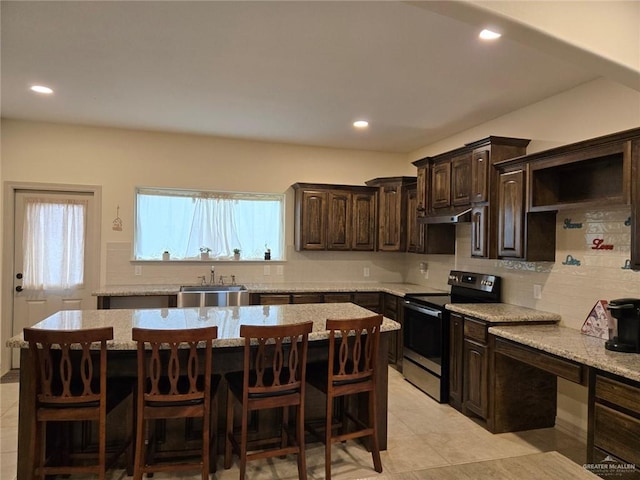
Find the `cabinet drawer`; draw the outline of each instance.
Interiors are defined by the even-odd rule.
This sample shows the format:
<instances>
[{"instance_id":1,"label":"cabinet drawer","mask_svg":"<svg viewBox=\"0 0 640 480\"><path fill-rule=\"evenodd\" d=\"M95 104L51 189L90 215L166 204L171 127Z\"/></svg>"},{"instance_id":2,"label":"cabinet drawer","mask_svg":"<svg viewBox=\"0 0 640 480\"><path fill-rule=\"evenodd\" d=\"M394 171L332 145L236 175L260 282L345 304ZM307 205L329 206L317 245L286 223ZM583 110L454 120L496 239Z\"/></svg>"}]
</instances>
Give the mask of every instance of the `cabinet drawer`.
<instances>
[{"instance_id":1,"label":"cabinet drawer","mask_svg":"<svg viewBox=\"0 0 640 480\"><path fill-rule=\"evenodd\" d=\"M324 303L347 303L351 302L352 298L350 293L332 293L324 295Z\"/></svg>"},{"instance_id":2,"label":"cabinet drawer","mask_svg":"<svg viewBox=\"0 0 640 480\"><path fill-rule=\"evenodd\" d=\"M275 294L272 295L260 295L260 305L271 305L290 304L290 296L287 294L283 294L279 295Z\"/></svg>"},{"instance_id":3,"label":"cabinet drawer","mask_svg":"<svg viewBox=\"0 0 640 480\"><path fill-rule=\"evenodd\" d=\"M600 404L596 403L594 409L594 446L611 453L615 456L625 461L639 465L640 463L640 420Z\"/></svg>"},{"instance_id":4,"label":"cabinet drawer","mask_svg":"<svg viewBox=\"0 0 640 480\"><path fill-rule=\"evenodd\" d=\"M571 381L577 383L582 384L586 381L585 368L582 364L575 363L544 352L497 338L496 337L495 348L495 352L509 357Z\"/></svg>"},{"instance_id":5,"label":"cabinet drawer","mask_svg":"<svg viewBox=\"0 0 640 480\"><path fill-rule=\"evenodd\" d=\"M296 304L319 303L323 303L324 299L323 294L291 294L292 303Z\"/></svg>"},{"instance_id":6,"label":"cabinet drawer","mask_svg":"<svg viewBox=\"0 0 640 480\"><path fill-rule=\"evenodd\" d=\"M596 398L603 400L640 414L640 388L634 387L603 376L597 375L595 385L595 392Z\"/></svg>"},{"instance_id":7,"label":"cabinet drawer","mask_svg":"<svg viewBox=\"0 0 640 480\"><path fill-rule=\"evenodd\" d=\"M487 341L487 326L485 323L465 318L464 323L464 337L475 340L479 342L486 343Z\"/></svg>"}]
</instances>

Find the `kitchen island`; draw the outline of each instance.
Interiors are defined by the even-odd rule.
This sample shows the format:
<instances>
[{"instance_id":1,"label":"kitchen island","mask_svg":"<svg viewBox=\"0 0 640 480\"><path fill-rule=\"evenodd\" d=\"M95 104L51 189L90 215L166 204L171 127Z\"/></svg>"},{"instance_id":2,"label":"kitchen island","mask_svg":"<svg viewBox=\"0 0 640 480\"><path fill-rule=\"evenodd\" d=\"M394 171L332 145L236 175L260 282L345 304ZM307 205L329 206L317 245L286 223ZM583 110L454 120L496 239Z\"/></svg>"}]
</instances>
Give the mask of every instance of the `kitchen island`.
<instances>
[{"instance_id":1,"label":"kitchen island","mask_svg":"<svg viewBox=\"0 0 640 480\"><path fill-rule=\"evenodd\" d=\"M351 318L369 316L373 312L350 303L334 304L272 305L228 307L99 310L77 311L60 311L37 324L34 328L66 330L112 326L114 330L114 340L107 342L108 356L108 375L112 378L136 376L136 344L131 338L131 329L135 327L143 328L174 329L197 328L214 325L218 326L218 338L214 343L214 372L219 373L242 369L242 349L245 341L239 336L240 324L263 325L283 325L313 320L313 330L309 337L309 361L325 360L328 354L326 323L326 318ZM35 427L35 387L34 362L21 333L7 341L8 347L21 349L19 408L18 455L17 477L21 479L33 478ZM388 389L387 366L388 335L401 327L397 322L385 318L381 328L380 348L378 358L377 396L378 406L378 428L380 448L386 450L387 430L387 399Z\"/></svg>"}]
</instances>

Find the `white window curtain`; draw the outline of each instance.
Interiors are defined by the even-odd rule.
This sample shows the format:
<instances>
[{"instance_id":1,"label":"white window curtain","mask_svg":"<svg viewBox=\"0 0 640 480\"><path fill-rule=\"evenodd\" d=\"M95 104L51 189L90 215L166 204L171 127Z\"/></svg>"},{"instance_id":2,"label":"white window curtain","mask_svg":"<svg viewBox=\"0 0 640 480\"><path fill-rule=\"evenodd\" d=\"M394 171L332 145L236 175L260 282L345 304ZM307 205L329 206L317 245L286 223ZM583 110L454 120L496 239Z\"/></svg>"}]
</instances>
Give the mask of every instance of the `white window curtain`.
<instances>
[{"instance_id":1,"label":"white window curtain","mask_svg":"<svg viewBox=\"0 0 640 480\"><path fill-rule=\"evenodd\" d=\"M24 271L23 288L27 290L62 290L80 287L84 282L84 260L86 229L86 218L88 202L84 200L54 200L38 198L26 198L25 203L25 216L23 234L23 267Z\"/></svg>"},{"instance_id":2,"label":"white window curtain","mask_svg":"<svg viewBox=\"0 0 640 480\"><path fill-rule=\"evenodd\" d=\"M169 251L171 260L200 259L201 249L208 249L211 259L230 259L235 248L241 250L241 258L247 260L263 259L266 247L271 250L272 259L283 259L283 195L246 193L182 191L140 188L137 193L136 214L135 258L141 260L161 260L163 251Z\"/></svg>"}]
</instances>

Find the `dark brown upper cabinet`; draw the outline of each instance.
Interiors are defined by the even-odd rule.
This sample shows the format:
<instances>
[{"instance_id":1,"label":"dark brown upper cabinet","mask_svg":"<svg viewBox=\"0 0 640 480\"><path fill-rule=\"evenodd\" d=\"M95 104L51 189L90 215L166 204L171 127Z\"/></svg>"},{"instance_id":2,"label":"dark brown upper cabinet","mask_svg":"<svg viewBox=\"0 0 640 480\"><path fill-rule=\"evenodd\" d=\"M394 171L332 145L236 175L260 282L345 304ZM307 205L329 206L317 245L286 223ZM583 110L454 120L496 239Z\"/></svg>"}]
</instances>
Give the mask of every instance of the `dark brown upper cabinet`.
<instances>
[{"instance_id":1,"label":"dark brown upper cabinet","mask_svg":"<svg viewBox=\"0 0 640 480\"><path fill-rule=\"evenodd\" d=\"M445 208L449 208L451 205L451 160L445 160L433 165L431 173L431 183L430 187L431 195L431 201L430 205L432 210Z\"/></svg>"},{"instance_id":2,"label":"dark brown upper cabinet","mask_svg":"<svg viewBox=\"0 0 640 480\"><path fill-rule=\"evenodd\" d=\"M498 258L498 172L494 167L494 163L525 155L529 139L505 137L490 136L468 144L463 147L431 157L427 157L413 162L418 171L418 204L417 213L419 222L431 222L428 215L436 215L445 218L461 213L468 207L472 207L472 244L471 255L475 257ZM447 248L443 249L443 235L448 238L447 242L455 242L455 226L436 223L428 223L425 228L426 253L454 253L454 248L447 243ZM441 251L432 252L434 248Z\"/></svg>"},{"instance_id":3,"label":"dark brown upper cabinet","mask_svg":"<svg viewBox=\"0 0 640 480\"><path fill-rule=\"evenodd\" d=\"M473 151L471 159L471 196L470 201L474 203L480 203L488 201L488 188L489 166L489 150L485 149Z\"/></svg>"},{"instance_id":4,"label":"dark brown upper cabinet","mask_svg":"<svg viewBox=\"0 0 640 480\"><path fill-rule=\"evenodd\" d=\"M376 246L377 218L377 189L361 186L357 186L297 183L293 186L295 193L295 250L353 250L374 251Z\"/></svg>"},{"instance_id":5,"label":"dark brown upper cabinet","mask_svg":"<svg viewBox=\"0 0 640 480\"><path fill-rule=\"evenodd\" d=\"M513 171L504 173L500 175L499 184L499 216L498 223L499 227L498 242L498 254L502 257L524 258L524 252L523 245L524 229L523 225L524 219L524 170L520 169Z\"/></svg>"},{"instance_id":6,"label":"dark brown upper cabinet","mask_svg":"<svg viewBox=\"0 0 640 480\"><path fill-rule=\"evenodd\" d=\"M382 178L378 178L365 182L368 187L378 187L378 251L392 251L397 252L406 251L407 241L407 224L408 214L406 190L409 185L414 186L417 181L416 177L386 177Z\"/></svg>"},{"instance_id":7,"label":"dark brown upper cabinet","mask_svg":"<svg viewBox=\"0 0 640 480\"><path fill-rule=\"evenodd\" d=\"M451 205L456 206L462 206L469 205L471 200L472 173L471 154L465 154L453 158L451 161Z\"/></svg>"},{"instance_id":8,"label":"dark brown upper cabinet","mask_svg":"<svg viewBox=\"0 0 640 480\"><path fill-rule=\"evenodd\" d=\"M547 226L557 211L579 208L602 208L619 205L630 205L630 219L631 249L629 263L623 267L640 270L640 251L639 228L640 221L639 204L640 175L639 171L640 153L640 127L575 143L499 162L494 164L499 171L505 173L510 169L527 168L525 190L527 194L524 211L525 257L530 260L549 260L550 255L545 253L551 244L555 245L555 230ZM505 217L502 211L500 217ZM500 207L504 206L501 200Z\"/></svg>"},{"instance_id":9,"label":"dark brown upper cabinet","mask_svg":"<svg viewBox=\"0 0 640 480\"><path fill-rule=\"evenodd\" d=\"M407 198L407 227L406 234L407 240L406 251L414 253L425 253L425 225L418 223L418 211L419 199L417 184L413 184L406 187L405 193Z\"/></svg>"},{"instance_id":10,"label":"dark brown upper cabinet","mask_svg":"<svg viewBox=\"0 0 640 480\"><path fill-rule=\"evenodd\" d=\"M327 213L328 191L311 188L303 188L298 189L294 186L296 189L295 212L295 242L297 250L326 250L327 246Z\"/></svg>"},{"instance_id":11,"label":"dark brown upper cabinet","mask_svg":"<svg viewBox=\"0 0 640 480\"><path fill-rule=\"evenodd\" d=\"M629 267L635 270L640 270L640 139L637 139L632 142L631 155L632 153L631 172L631 237L631 249L629 263Z\"/></svg>"}]
</instances>

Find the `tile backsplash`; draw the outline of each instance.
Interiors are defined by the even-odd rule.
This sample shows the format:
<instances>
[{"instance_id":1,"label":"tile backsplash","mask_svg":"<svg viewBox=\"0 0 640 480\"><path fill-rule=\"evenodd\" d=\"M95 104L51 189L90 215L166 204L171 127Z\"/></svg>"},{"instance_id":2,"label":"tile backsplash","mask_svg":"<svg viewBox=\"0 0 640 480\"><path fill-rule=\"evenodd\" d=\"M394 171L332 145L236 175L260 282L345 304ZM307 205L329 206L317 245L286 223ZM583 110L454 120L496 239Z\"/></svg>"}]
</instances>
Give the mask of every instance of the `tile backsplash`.
<instances>
[{"instance_id":1,"label":"tile backsplash","mask_svg":"<svg viewBox=\"0 0 640 480\"><path fill-rule=\"evenodd\" d=\"M503 278L503 302L560 313L563 324L572 328L580 328L597 300L627 297L640 297L640 272L629 270L630 248L630 209L625 207L602 210L581 209L558 212L556 230L556 262L526 262L514 260L499 260L477 259L470 257L471 228L469 224L457 225L456 255L453 262L429 256L429 276L420 273L418 260L411 260L406 276L408 281L424 284L434 282L445 283L449 268L497 274ZM541 289L541 299L534 298L534 285Z\"/></svg>"}]
</instances>

